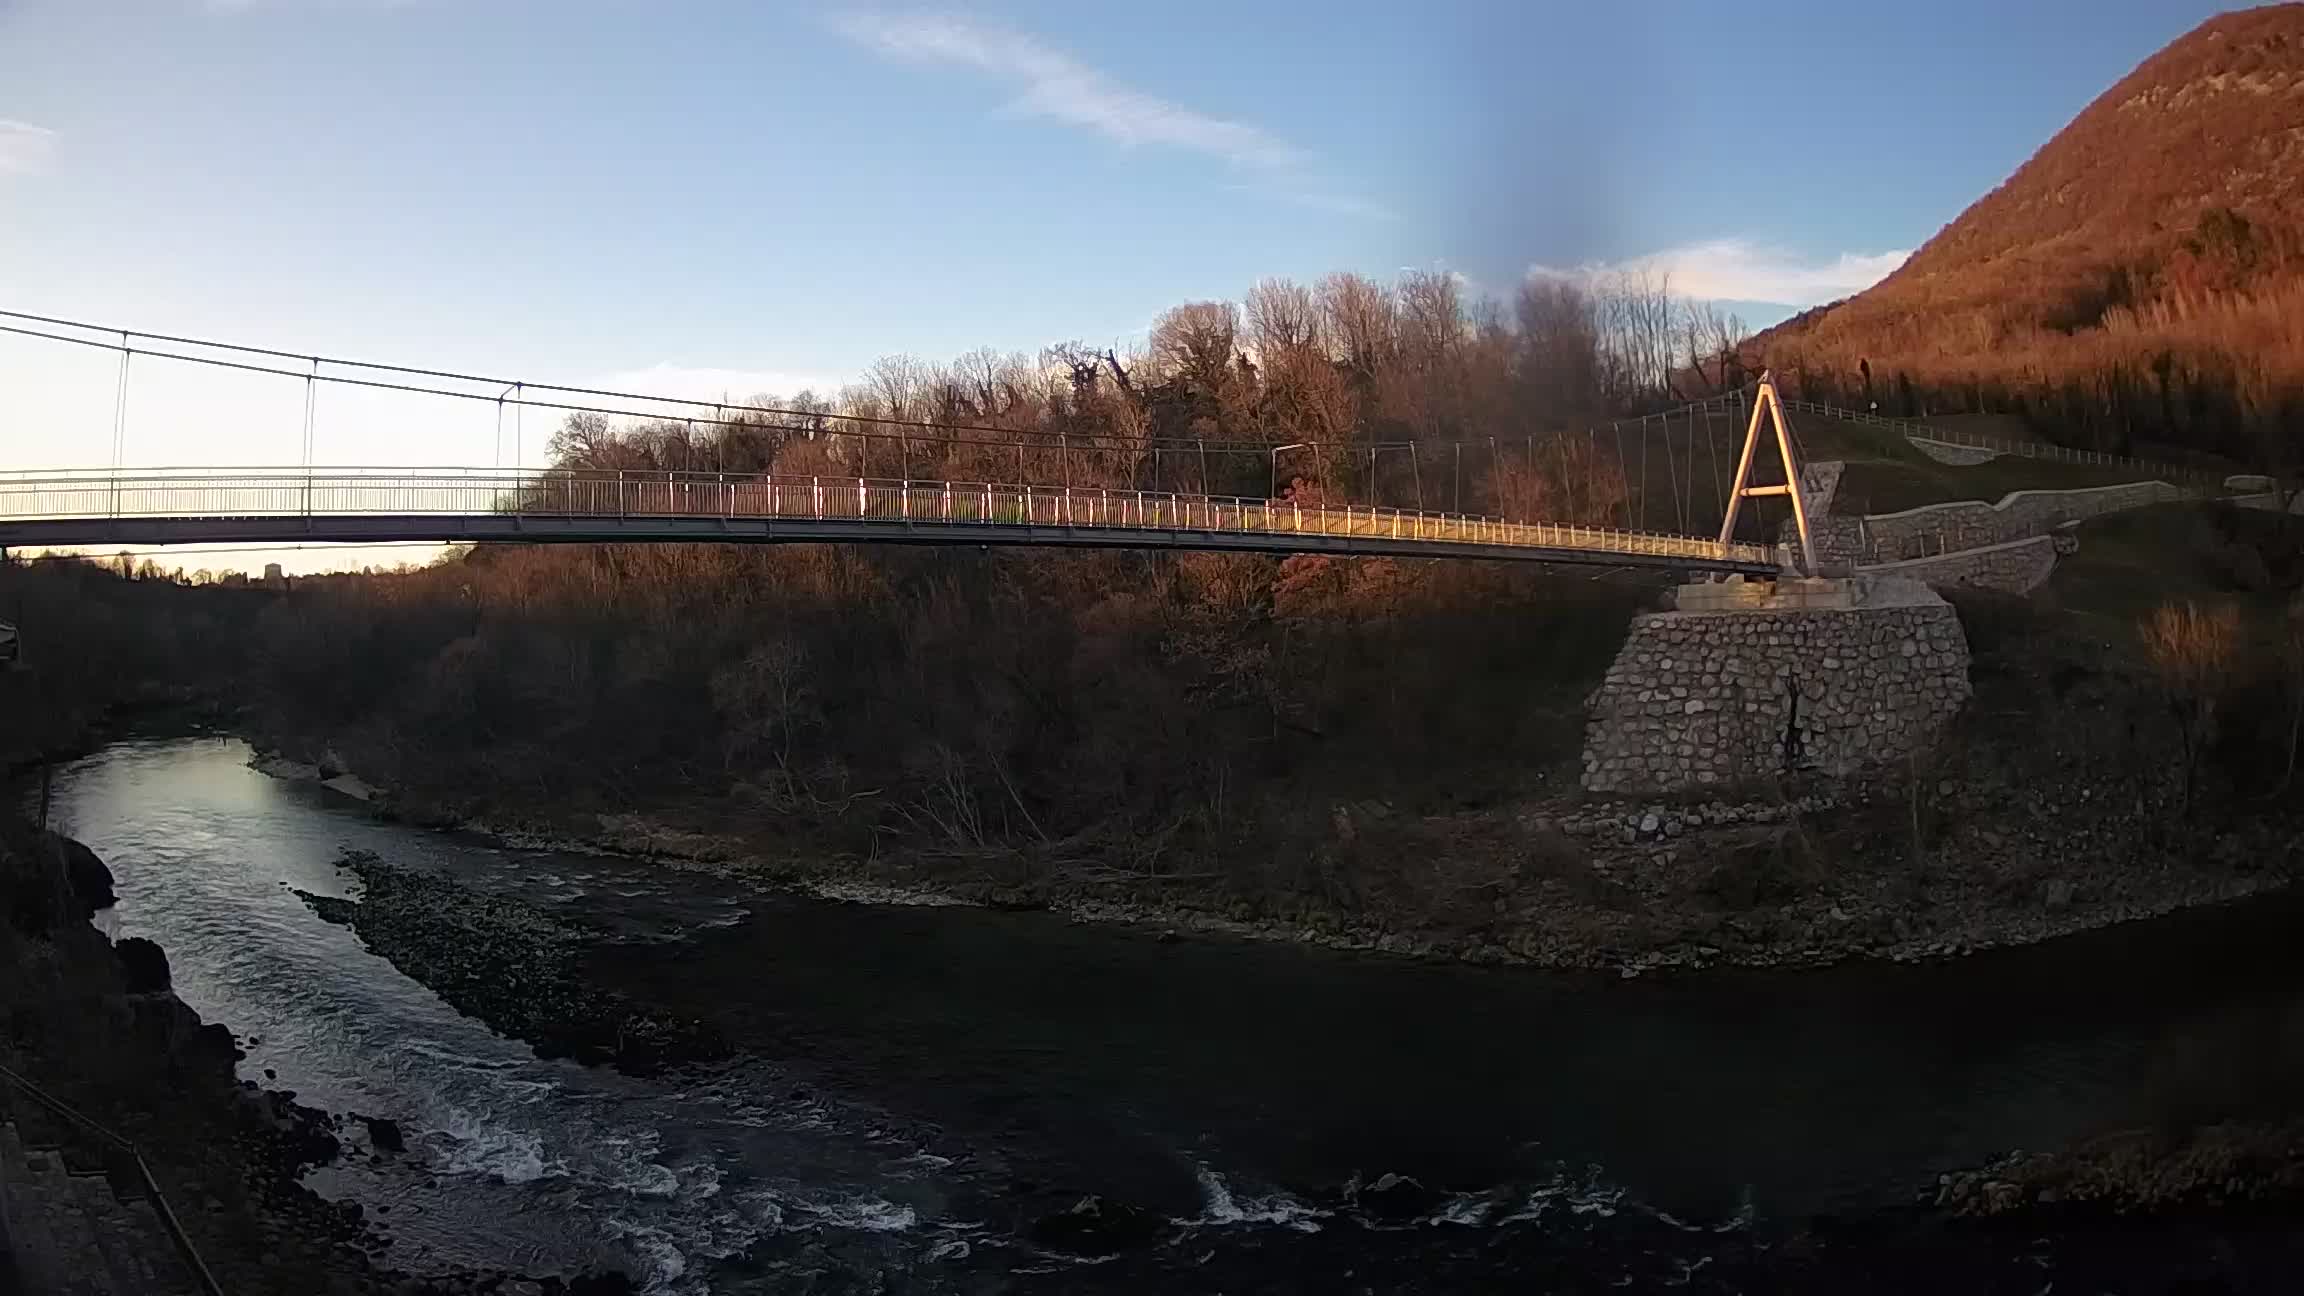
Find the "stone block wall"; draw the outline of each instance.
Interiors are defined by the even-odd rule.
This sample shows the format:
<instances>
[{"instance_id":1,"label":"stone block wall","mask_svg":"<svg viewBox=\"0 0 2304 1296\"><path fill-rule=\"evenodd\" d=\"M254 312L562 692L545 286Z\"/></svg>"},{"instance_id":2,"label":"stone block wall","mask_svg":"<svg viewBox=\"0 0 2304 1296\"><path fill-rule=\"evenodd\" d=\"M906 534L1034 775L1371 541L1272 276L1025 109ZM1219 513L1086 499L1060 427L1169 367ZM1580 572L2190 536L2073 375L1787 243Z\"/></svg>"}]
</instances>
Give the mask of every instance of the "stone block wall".
<instances>
[{"instance_id":1,"label":"stone block wall","mask_svg":"<svg viewBox=\"0 0 2304 1296\"><path fill-rule=\"evenodd\" d=\"M2304 491L2297 491L2292 494L2275 487L2268 487L2263 490L2230 496L2227 501L2235 507L2261 511L2270 511L2304 515Z\"/></svg>"},{"instance_id":2,"label":"stone block wall","mask_svg":"<svg viewBox=\"0 0 2304 1296\"><path fill-rule=\"evenodd\" d=\"M2053 572L2059 551L2057 536L2045 535L1954 552L1940 556L1865 567L1866 576L1905 577L1936 588L1955 587L1989 590L2013 594L2026 594L2042 585Z\"/></svg>"},{"instance_id":3,"label":"stone block wall","mask_svg":"<svg viewBox=\"0 0 2304 1296\"><path fill-rule=\"evenodd\" d=\"M1811 519L1811 530L1826 564L1853 562L1865 566L1899 562L2038 536L2066 523L2188 496L2181 488L2166 482L2147 481L2105 487L2012 492L1994 505L1972 500L1930 505L1893 513ZM1789 520L1782 526L1781 542L1796 545L1797 535Z\"/></svg>"},{"instance_id":4,"label":"stone block wall","mask_svg":"<svg viewBox=\"0 0 2304 1296\"><path fill-rule=\"evenodd\" d=\"M1837 499L1837 490L1846 466L1844 461L1817 461L1803 464L1803 502L1813 522L1816 518L1830 513Z\"/></svg>"},{"instance_id":5,"label":"stone block wall","mask_svg":"<svg viewBox=\"0 0 2304 1296\"><path fill-rule=\"evenodd\" d=\"M1803 500L1823 566L1839 570L1851 565L1855 559L1853 519L1838 519L1831 512L1836 502L1838 487L1846 467L1844 461L1809 461L1802 466ZM1797 523L1788 516L1782 523L1779 539L1795 557L1799 552Z\"/></svg>"},{"instance_id":6,"label":"stone block wall","mask_svg":"<svg viewBox=\"0 0 2304 1296\"><path fill-rule=\"evenodd\" d=\"M1995 504L1969 501L1926 506L1896 513L1869 515L1862 520L1864 543L1871 552L1867 562L1892 562L2041 535L2061 524L2187 496L2181 488L2163 481L2147 481L2095 488L2013 492Z\"/></svg>"},{"instance_id":7,"label":"stone block wall","mask_svg":"<svg viewBox=\"0 0 2304 1296\"><path fill-rule=\"evenodd\" d=\"M1584 754L1583 786L1593 793L1637 795L1689 791L1807 770L1838 775L1913 752L1928 743L1969 697L1967 644L1954 611L1939 598L1917 586L1891 606L1862 606L1850 609L1648 613L1635 618L1624 646L1591 701Z\"/></svg>"},{"instance_id":8,"label":"stone block wall","mask_svg":"<svg viewBox=\"0 0 2304 1296\"><path fill-rule=\"evenodd\" d=\"M1859 562L1863 547L1863 518L1839 515L1819 515L1812 513L1810 517L1810 531L1818 553L1819 569L1840 570ZM1787 518L1781 529L1780 542L1796 555L1799 549L1796 522Z\"/></svg>"}]
</instances>

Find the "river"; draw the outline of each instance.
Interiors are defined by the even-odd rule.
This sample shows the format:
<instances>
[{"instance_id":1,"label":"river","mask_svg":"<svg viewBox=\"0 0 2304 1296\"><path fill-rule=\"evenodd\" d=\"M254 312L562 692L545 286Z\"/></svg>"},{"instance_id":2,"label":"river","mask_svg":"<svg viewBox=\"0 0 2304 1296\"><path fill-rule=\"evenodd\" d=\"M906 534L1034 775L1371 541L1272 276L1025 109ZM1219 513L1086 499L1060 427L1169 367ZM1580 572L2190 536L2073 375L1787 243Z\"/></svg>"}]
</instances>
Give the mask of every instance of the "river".
<instances>
[{"instance_id":1,"label":"river","mask_svg":"<svg viewBox=\"0 0 2304 1296\"><path fill-rule=\"evenodd\" d=\"M322 1193L359 1200L395 1240L387 1262L411 1271L480 1266L547 1272L611 1263L660 1293L1253 1289L1255 1274L1324 1272L1377 1286L1394 1270L1462 1279L1553 1264L1645 1286L1686 1279L1784 1222L1902 1205L1939 1173L2153 1119L2290 1010L2304 979L2290 901L2174 918L1931 966L1871 965L1630 980L1422 964L1279 944L1188 939L959 907L888 907L822 901L614 857L522 851L381 822L336 792L259 775L232 738L119 742L58 772L55 821L109 862L121 901L108 923L167 949L181 998L243 1041L242 1073L329 1111L392 1117L408 1131L407 1156L348 1159L309 1180ZM738 1062L654 1080L549 1060L454 1010L291 894L357 894L332 861L348 847L548 906L602 929L591 969L628 994L710 1012L741 1050ZM1142 1208L1160 1236L1099 1264L1035 1242L1031 1223L1089 1194Z\"/></svg>"}]
</instances>

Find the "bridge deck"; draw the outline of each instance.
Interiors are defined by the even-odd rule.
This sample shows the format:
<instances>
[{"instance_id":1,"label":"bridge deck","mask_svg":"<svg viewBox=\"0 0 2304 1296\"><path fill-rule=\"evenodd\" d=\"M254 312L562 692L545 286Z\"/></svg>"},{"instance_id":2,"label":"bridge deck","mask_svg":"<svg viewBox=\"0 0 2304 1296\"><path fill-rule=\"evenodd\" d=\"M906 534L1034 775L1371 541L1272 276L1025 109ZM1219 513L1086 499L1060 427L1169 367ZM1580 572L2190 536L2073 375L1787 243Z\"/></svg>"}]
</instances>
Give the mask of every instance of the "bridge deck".
<instances>
[{"instance_id":1,"label":"bridge deck","mask_svg":"<svg viewBox=\"0 0 2304 1296\"><path fill-rule=\"evenodd\" d=\"M812 477L461 470L256 470L224 472L166 470L25 474L0 479L0 546L41 546L499 540L538 542L839 542L1161 548L1299 553L1320 552L1667 567L1766 573L1779 569L1776 549L1707 538L1409 510L1105 489Z\"/></svg>"}]
</instances>

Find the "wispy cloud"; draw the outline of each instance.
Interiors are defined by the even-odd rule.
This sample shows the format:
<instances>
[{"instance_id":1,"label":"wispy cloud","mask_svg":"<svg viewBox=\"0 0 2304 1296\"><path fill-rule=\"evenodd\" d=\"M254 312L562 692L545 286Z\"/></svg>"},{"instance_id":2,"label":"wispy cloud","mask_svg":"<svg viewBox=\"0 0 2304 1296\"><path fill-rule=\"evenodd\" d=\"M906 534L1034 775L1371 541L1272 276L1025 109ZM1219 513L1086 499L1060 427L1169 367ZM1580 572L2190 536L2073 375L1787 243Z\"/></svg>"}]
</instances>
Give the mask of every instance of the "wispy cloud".
<instances>
[{"instance_id":1,"label":"wispy cloud","mask_svg":"<svg viewBox=\"0 0 2304 1296\"><path fill-rule=\"evenodd\" d=\"M1911 254L1910 249L1873 253L1844 252L1830 258L1805 257L1785 249L1742 238L1721 238L1670 248L1622 262L1590 264L1572 269L1532 266L1531 274L1573 278L1593 278L1620 271L1668 274L1674 294L1694 299L1761 302L1800 307L1812 306L1864 291L1901 266Z\"/></svg>"},{"instance_id":2,"label":"wispy cloud","mask_svg":"<svg viewBox=\"0 0 2304 1296\"><path fill-rule=\"evenodd\" d=\"M56 133L49 129L14 120L0 119L0 176L27 174L43 170L55 150Z\"/></svg>"},{"instance_id":3,"label":"wispy cloud","mask_svg":"<svg viewBox=\"0 0 2304 1296\"><path fill-rule=\"evenodd\" d=\"M940 15L917 13L892 15L850 14L833 18L835 30L884 56L916 62L942 62L973 68L1019 88L1016 110L1091 130L1128 146L1157 145L1210 155L1241 166L1275 171L1298 167L1310 159L1303 151L1259 126L1209 115L1119 83L1078 59L1026 35Z\"/></svg>"}]
</instances>

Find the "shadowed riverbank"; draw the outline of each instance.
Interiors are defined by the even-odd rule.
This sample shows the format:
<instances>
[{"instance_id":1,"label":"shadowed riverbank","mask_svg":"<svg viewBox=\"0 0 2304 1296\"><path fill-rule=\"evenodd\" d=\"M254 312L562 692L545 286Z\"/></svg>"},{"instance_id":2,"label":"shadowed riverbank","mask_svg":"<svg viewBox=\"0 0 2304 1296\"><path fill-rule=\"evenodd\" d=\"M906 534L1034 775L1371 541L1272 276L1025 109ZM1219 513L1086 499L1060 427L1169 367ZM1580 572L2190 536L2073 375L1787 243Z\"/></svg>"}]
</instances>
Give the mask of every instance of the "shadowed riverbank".
<instances>
[{"instance_id":1,"label":"shadowed riverbank","mask_svg":"<svg viewBox=\"0 0 2304 1296\"><path fill-rule=\"evenodd\" d=\"M332 1166L307 1182L392 1217L392 1264L626 1264L667 1292L825 1290L1261 1290L1311 1274L1344 1289L1455 1291L1534 1273L1567 1290L1691 1283L1694 1291L1993 1289L2047 1272L2079 1279L2118 1257L2131 1291L2184 1271L2285 1273L2280 1234L2245 1212L2058 1217L2048 1271L2033 1253L2042 1218L1965 1222L1919 1202L1941 1175L2157 1119L2177 1089L2228 1106L2284 1074L2248 1042L2304 992L2288 901L2188 915L1945 964L1621 979L1461 967L1072 924L1048 914L833 903L613 858L516 851L380 823L325 789L263 778L235 742L180 740L115 746L65 772L61 813L115 862L123 930L171 943L183 993L243 1033L251 1071L273 1068L306 1104L397 1121L408 1155ZM572 975L608 995L709 1024L736 1052L730 1060L649 1079L537 1057L529 1042L496 1037L314 913L291 889L358 900L357 879L334 866L348 845L446 880L424 893L447 907L517 904L584 932ZM2120 1237L2146 1238L2171 1267L2152 1271Z\"/></svg>"}]
</instances>

